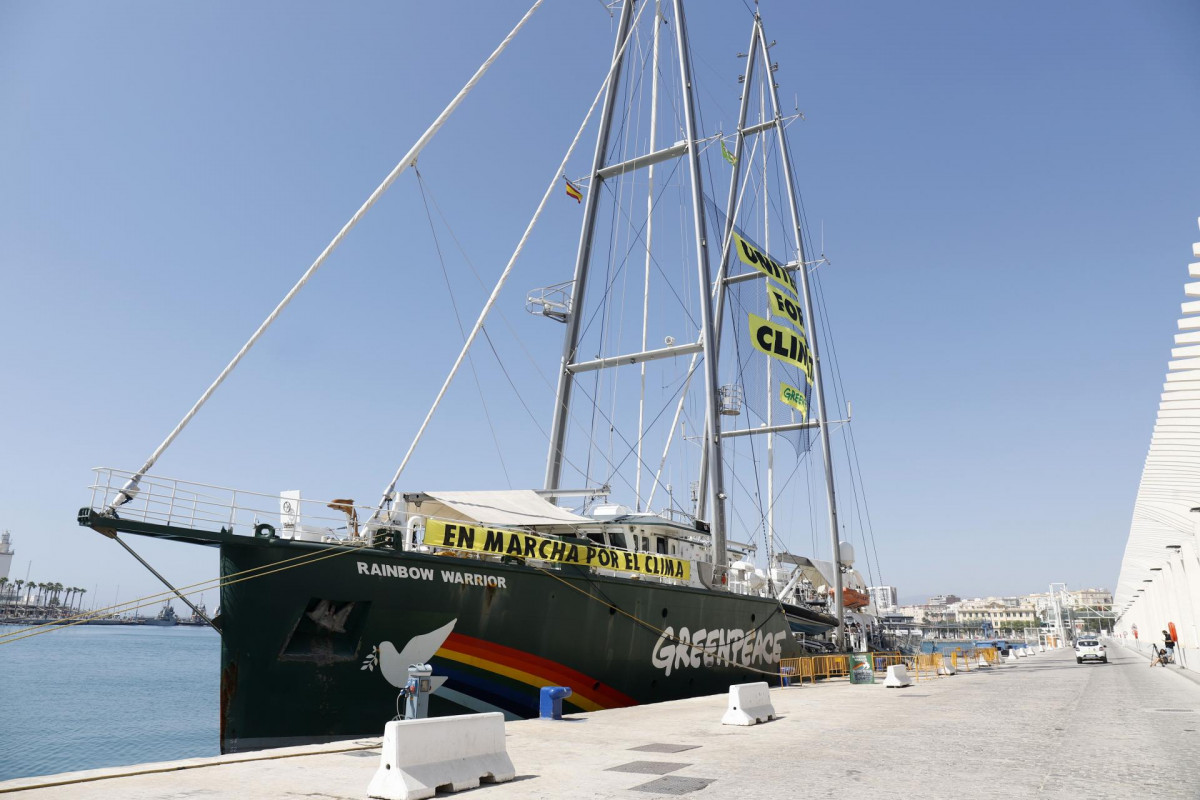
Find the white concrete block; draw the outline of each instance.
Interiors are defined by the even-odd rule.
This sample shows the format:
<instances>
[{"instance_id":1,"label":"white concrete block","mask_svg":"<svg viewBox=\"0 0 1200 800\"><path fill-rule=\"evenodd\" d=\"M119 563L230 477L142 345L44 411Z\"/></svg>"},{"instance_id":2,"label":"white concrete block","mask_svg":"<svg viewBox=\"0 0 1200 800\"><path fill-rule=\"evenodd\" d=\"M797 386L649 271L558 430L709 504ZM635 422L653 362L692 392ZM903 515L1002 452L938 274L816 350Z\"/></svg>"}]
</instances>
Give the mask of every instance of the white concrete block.
<instances>
[{"instance_id":1,"label":"white concrete block","mask_svg":"<svg viewBox=\"0 0 1200 800\"><path fill-rule=\"evenodd\" d=\"M983 668L990 667L989 662L982 656L978 656L978 662L977 667Z\"/></svg>"},{"instance_id":2,"label":"white concrete block","mask_svg":"<svg viewBox=\"0 0 1200 800\"><path fill-rule=\"evenodd\" d=\"M459 791L477 787L482 782L510 782L515 776L515 769L506 751L503 715L498 712L389 722L385 727L380 765L368 788L368 797L389 800L416 800L433 797L439 788Z\"/></svg>"},{"instance_id":3,"label":"white concrete block","mask_svg":"<svg viewBox=\"0 0 1200 800\"><path fill-rule=\"evenodd\" d=\"M1026 648L1013 648L1012 651L1019 657L1026 657L1028 654Z\"/></svg>"},{"instance_id":4,"label":"white concrete block","mask_svg":"<svg viewBox=\"0 0 1200 800\"><path fill-rule=\"evenodd\" d=\"M775 713L770 697L769 687L766 681L746 684L731 685L729 689L728 708L722 719L722 724L748 726L774 719Z\"/></svg>"},{"instance_id":5,"label":"white concrete block","mask_svg":"<svg viewBox=\"0 0 1200 800\"><path fill-rule=\"evenodd\" d=\"M938 674L948 676L956 675L957 671L951 660L944 658L942 664L938 669Z\"/></svg>"},{"instance_id":6,"label":"white concrete block","mask_svg":"<svg viewBox=\"0 0 1200 800\"><path fill-rule=\"evenodd\" d=\"M1019 660L1015 649L1009 649L1009 655L1005 659L1006 662L1011 663L1015 663Z\"/></svg>"},{"instance_id":7,"label":"white concrete block","mask_svg":"<svg viewBox=\"0 0 1200 800\"><path fill-rule=\"evenodd\" d=\"M1044 653L1046 652L1046 648L1044 644L1039 644L1038 649L1039 652Z\"/></svg>"},{"instance_id":8,"label":"white concrete block","mask_svg":"<svg viewBox=\"0 0 1200 800\"><path fill-rule=\"evenodd\" d=\"M904 665L899 664L897 665L892 665L888 667L884 687L893 688L907 687L912 683Z\"/></svg>"}]
</instances>

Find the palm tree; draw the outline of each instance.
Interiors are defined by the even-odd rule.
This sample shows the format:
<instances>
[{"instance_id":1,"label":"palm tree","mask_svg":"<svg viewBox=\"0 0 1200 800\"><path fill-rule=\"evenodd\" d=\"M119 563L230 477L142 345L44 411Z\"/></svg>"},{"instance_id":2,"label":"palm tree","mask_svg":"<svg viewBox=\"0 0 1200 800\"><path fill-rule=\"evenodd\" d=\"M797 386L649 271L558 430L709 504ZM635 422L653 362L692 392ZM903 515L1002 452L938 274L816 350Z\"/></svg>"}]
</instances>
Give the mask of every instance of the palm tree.
<instances>
[{"instance_id":1,"label":"palm tree","mask_svg":"<svg viewBox=\"0 0 1200 800\"><path fill-rule=\"evenodd\" d=\"M22 588L25 584L25 580L21 579L17 579L15 582L17 599L23 604L23 600L21 600L21 592Z\"/></svg>"},{"instance_id":2,"label":"palm tree","mask_svg":"<svg viewBox=\"0 0 1200 800\"><path fill-rule=\"evenodd\" d=\"M4 596L8 587L8 581L7 577L0 577L0 603L2 603L4 599Z\"/></svg>"},{"instance_id":3,"label":"palm tree","mask_svg":"<svg viewBox=\"0 0 1200 800\"><path fill-rule=\"evenodd\" d=\"M77 606L76 610L78 611L80 606L81 606L83 593L86 594L87 590L82 587L78 589L79 594L78 597Z\"/></svg>"}]
</instances>

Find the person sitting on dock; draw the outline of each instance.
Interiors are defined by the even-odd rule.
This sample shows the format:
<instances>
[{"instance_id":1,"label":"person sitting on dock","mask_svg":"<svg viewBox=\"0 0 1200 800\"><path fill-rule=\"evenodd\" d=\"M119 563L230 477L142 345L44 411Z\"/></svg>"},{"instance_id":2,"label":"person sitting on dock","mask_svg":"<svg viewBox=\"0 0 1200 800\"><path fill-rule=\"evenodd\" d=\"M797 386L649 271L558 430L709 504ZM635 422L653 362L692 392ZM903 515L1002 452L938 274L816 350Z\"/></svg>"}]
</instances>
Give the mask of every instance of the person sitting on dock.
<instances>
[{"instance_id":1,"label":"person sitting on dock","mask_svg":"<svg viewBox=\"0 0 1200 800\"><path fill-rule=\"evenodd\" d=\"M1165 648L1161 649L1154 646L1154 655L1150 664L1151 668L1156 665L1162 665L1165 669L1167 662L1167 651Z\"/></svg>"}]
</instances>

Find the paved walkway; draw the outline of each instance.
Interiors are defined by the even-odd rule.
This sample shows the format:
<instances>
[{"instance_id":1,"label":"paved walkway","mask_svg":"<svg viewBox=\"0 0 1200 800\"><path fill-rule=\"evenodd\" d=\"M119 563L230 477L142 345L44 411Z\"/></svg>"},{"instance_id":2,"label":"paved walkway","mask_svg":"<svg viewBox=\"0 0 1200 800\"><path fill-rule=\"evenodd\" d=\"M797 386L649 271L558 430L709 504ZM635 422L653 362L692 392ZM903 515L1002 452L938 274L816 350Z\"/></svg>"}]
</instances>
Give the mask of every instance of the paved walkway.
<instances>
[{"instance_id":1,"label":"paved walkway","mask_svg":"<svg viewBox=\"0 0 1200 800\"><path fill-rule=\"evenodd\" d=\"M486 785L461 795L466 800L504 800L508 798L646 798L684 791L693 798L794 798L897 797L942 798L1200 798L1200 687L1170 669L1150 669L1144 657L1113 644L1108 665L1076 665L1070 649L1036 655L1014 664L925 682L903 689L833 683L771 691L780 720L749 728L721 727L724 696L578 715L562 722L527 721L507 724L507 747L519 777L509 784ZM139 767L76 774L99 780L14 792L12 798L117 798L164 800L178 798L363 798L378 761L377 739L352 744L272 752L269 760L242 761L229 757L142 767L172 770L132 775ZM0 783L2 793L44 779Z\"/></svg>"}]
</instances>

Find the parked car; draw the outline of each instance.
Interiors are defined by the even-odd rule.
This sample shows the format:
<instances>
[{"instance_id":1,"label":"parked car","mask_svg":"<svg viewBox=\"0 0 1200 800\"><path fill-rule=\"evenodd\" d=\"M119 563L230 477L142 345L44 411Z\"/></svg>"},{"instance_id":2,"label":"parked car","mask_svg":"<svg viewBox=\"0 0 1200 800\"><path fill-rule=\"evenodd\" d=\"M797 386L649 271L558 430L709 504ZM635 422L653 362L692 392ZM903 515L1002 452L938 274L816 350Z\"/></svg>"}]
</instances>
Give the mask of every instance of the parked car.
<instances>
[{"instance_id":1,"label":"parked car","mask_svg":"<svg viewBox=\"0 0 1200 800\"><path fill-rule=\"evenodd\" d=\"M1076 641L1075 651L1076 659L1078 664L1082 664L1085 660L1092 661L1098 661L1102 663L1107 663L1106 646L1095 639L1081 639Z\"/></svg>"}]
</instances>

